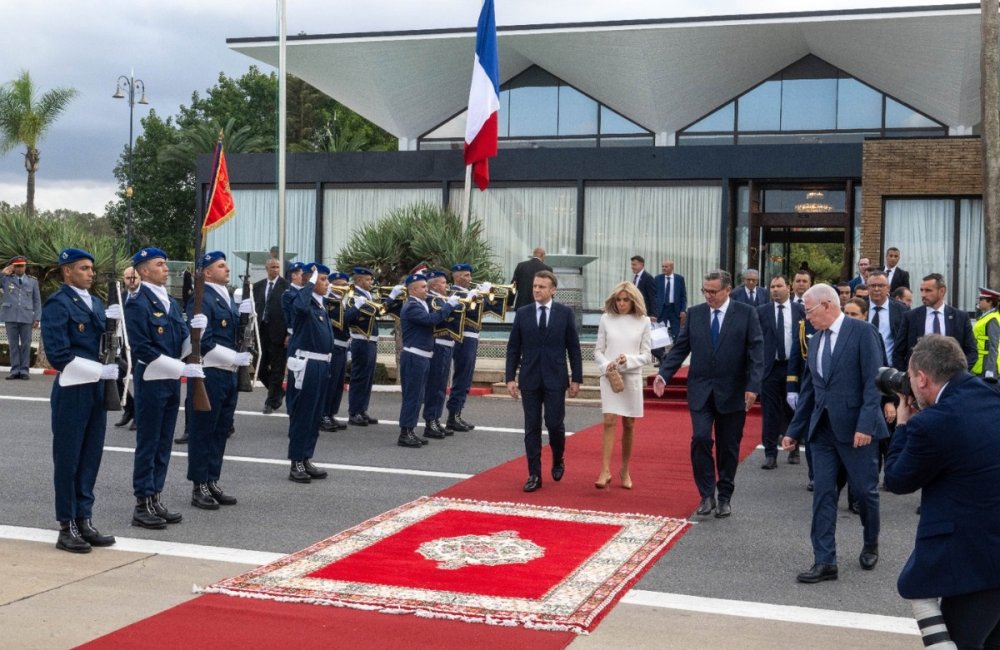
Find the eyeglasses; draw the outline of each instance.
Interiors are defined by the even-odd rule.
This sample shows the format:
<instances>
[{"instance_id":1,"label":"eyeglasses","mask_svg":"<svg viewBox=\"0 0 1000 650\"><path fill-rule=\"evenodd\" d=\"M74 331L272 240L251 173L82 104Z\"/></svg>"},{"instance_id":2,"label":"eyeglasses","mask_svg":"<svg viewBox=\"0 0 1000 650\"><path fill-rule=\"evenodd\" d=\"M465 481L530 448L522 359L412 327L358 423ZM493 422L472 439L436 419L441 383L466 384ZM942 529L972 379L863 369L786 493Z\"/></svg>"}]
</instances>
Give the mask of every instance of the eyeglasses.
<instances>
[{"instance_id":1,"label":"eyeglasses","mask_svg":"<svg viewBox=\"0 0 1000 650\"><path fill-rule=\"evenodd\" d=\"M867 286L869 289L873 289L888 288L889 286L888 284L882 283L868 283Z\"/></svg>"},{"instance_id":2,"label":"eyeglasses","mask_svg":"<svg viewBox=\"0 0 1000 650\"><path fill-rule=\"evenodd\" d=\"M717 290L702 288L701 293L706 296L714 296L722 292L724 290L722 289Z\"/></svg>"},{"instance_id":3,"label":"eyeglasses","mask_svg":"<svg viewBox=\"0 0 1000 650\"><path fill-rule=\"evenodd\" d=\"M808 315L810 314L818 308L823 305L829 304L828 301L823 301L812 307L805 310L805 314Z\"/></svg>"}]
</instances>

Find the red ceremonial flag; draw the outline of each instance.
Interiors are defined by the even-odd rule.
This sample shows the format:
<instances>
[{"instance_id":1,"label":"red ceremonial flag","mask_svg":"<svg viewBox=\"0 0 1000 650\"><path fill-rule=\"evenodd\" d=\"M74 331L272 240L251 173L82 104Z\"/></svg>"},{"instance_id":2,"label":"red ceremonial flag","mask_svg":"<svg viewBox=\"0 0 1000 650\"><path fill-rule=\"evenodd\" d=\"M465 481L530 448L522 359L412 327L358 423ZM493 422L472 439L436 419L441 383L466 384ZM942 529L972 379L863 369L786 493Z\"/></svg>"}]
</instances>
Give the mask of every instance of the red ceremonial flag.
<instances>
[{"instance_id":1,"label":"red ceremonial flag","mask_svg":"<svg viewBox=\"0 0 1000 650\"><path fill-rule=\"evenodd\" d=\"M213 178L202 230L204 234L220 226L235 215L235 205L229 183L229 177L223 150L223 146L221 136L216 147Z\"/></svg>"}]
</instances>

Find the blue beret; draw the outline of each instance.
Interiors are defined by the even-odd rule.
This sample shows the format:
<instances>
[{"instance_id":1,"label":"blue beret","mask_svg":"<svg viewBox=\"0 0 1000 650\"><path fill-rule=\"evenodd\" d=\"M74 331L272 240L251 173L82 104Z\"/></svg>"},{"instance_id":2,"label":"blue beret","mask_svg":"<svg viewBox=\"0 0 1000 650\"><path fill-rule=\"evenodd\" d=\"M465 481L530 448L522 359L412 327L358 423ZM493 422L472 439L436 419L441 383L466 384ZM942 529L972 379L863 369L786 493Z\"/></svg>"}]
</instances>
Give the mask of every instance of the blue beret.
<instances>
[{"instance_id":1,"label":"blue beret","mask_svg":"<svg viewBox=\"0 0 1000 650\"><path fill-rule=\"evenodd\" d=\"M321 274L329 276L330 272L330 268L318 262L312 262L307 264L306 269L310 274L315 271Z\"/></svg>"},{"instance_id":2,"label":"blue beret","mask_svg":"<svg viewBox=\"0 0 1000 650\"><path fill-rule=\"evenodd\" d=\"M412 274L407 276L404 282L405 285L408 286L414 282L419 281L425 281L428 279L425 275L417 273L418 274Z\"/></svg>"},{"instance_id":3,"label":"blue beret","mask_svg":"<svg viewBox=\"0 0 1000 650\"><path fill-rule=\"evenodd\" d=\"M69 264L84 259L88 259L93 263L95 260L92 254L84 250L75 248L67 248L62 250L59 256L59 266Z\"/></svg>"},{"instance_id":4,"label":"blue beret","mask_svg":"<svg viewBox=\"0 0 1000 650\"><path fill-rule=\"evenodd\" d=\"M347 273L337 271L331 272L328 276L328 278L331 282L336 280L340 280L349 281L350 277Z\"/></svg>"},{"instance_id":5,"label":"blue beret","mask_svg":"<svg viewBox=\"0 0 1000 650\"><path fill-rule=\"evenodd\" d=\"M200 264L201 268L205 268L220 260L226 260L225 254L221 251L211 251L205 253L200 260Z\"/></svg>"},{"instance_id":6,"label":"blue beret","mask_svg":"<svg viewBox=\"0 0 1000 650\"><path fill-rule=\"evenodd\" d=\"M365 267L357 266L359 267L354 267L352 271L354 276L360 275L375 276L372 270Z\"/></svg>"},{"instance_id":7,"label":"blue beret","mask_svg":"<svg viewBox=\"0 0 1000 650\"><path fill-rule=\"evenodd\" d=\"M133 266L134 266L158 257L167 260L168 258L166 254L163 250L153 247L148 247L139 250L132 258Z\"/></svg>"},{"instance_id":8,"label":"blue beret","mask_svg":"<svg viewBox=\"0 0 1000 650\"><path fill-rule=\"evenodd\" d=\"M452 265L451 270L453 272L471 272L474 270L471 264L465 263L460 263Z\"/></svg>"},{"instance_id":9,"label":"blue beret","mask_svg":"<svg viewBox=\"0 0 1000 650\"><path fill-rule=\"evenodd\" d=\"M437 278L446 278L447 276L445 272L437 270L430 270L425 273L424 279L429 280Z\"/></svg>"},{"instance_id":10,"label":"blue beret","mask_svg":"<svg viewBox=\"0 0 1000 650\"><path fill-rule=\"evenodd\" d=\"M303 271L305 268L305 264L301 262L294 262L289 265L288 270L289 273L293 273L299 271Z\"/></svg>"}]
</instances>

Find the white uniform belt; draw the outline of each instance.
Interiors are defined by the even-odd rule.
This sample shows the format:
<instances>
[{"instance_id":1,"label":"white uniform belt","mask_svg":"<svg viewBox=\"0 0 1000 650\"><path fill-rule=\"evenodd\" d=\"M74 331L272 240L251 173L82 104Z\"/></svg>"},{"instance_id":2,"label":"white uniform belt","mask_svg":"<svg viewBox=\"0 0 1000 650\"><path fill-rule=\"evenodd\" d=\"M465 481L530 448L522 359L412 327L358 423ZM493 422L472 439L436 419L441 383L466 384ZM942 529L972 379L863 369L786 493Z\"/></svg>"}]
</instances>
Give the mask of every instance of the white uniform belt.
<instances>
[{"instance_id":1,"label":"white uniform belt","mask_svg":"<svg viewBox=\"0 0 1000 650\"><path fill-rule=\"evenodd\" d=\"M350 343L350 341L348 340L334 339L334 345L338 347L344 348L348 348Z\"/></svg>"},{"instance_id":2,"label":"white uniform belt","mask_svg":"<svg viewBox=\"0 0 1000 650\"><path fill-rule=\"evenodd\" d=\"M331 359L331 353L324 354L306 351L299 349L297 349L294 356L305 359L321 361L329 363Z\"/></svg>"},{"instance_id":3,"label":"white uniform belt","mask_svg":"<svg viewBox=\"0 0 1000 650\"><path fill-rule=\"evenodd\" d=\"M476 338L476 339L480 338L480 332L477 331L465 330L463 334L463 338Z\"/></svg>"},{"instance_id":4,"label":"white uniform belt","mask_svg":"<svg viewBox=\"0 0 1000 650\"><path fill-rule=\"evenodd\" d=\"M433 352L411 347L404 347L403 350L404 352L408 352L428 359L433 358Z\"/></svg>"},{"instance_id":5,"label":"white uniform belt","mask_svg":"<svg viewBox=\"0 0 1000 650\"><path fill-rule=\"evenodd\" d=\"M354 332L349 335L353 339L359 340L367 342L374 342L367 336Z\"/></svg>"},{"instance_id":6,"label":"white uniform belt","mask_svg":"<svg viewBox=\"0 0 1000 650\"><path fill-rule=\"evenodd\" d=\"M435 344L447 347L454 347L455 341L449 338L447 339L440 338L435 339Z\"/></svg>"}]
</instances>

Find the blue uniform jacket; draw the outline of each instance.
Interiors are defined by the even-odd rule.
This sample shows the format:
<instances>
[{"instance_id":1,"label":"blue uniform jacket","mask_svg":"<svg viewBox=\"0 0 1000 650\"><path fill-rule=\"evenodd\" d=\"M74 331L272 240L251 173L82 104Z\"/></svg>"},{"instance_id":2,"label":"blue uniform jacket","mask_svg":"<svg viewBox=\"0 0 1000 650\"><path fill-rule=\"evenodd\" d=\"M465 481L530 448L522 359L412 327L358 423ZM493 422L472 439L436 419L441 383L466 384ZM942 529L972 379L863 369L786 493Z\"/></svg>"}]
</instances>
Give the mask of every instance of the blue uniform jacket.
<instances>
[{"instance_id":1,"label":"blue uniform jacket","mask_svg":"<svg viewBox=\"0 0 1000 650\"><path fill-rule=\"evenodd\" d=\"M95 296L91 296L93 309L89 309L84 303L82 298L71 288L64 284L47 299L42 311L41 331L47 356L54 368L61 371L77 356L93 361L99 361L99 351L101 336L105 332L106 323L103 303Z\"/></svg>"},{"instance_id":2,"label":"blue uniform jacket","mask_svg":"<svg viewBox=\"0 0 1000 650\"><path fill-rule=\"evenodd\" d=\"M292 324L293 333L289 343L288 350L289 355L293 356L296 350L300 350L322 354L331 353L333 346L333 334L327 311L313 297L313 283L308 283L299 291L295 292L289 309L292 319L288 322ZM286 291L283 297L288 295L291 291Z\"/></svg>"},{"instance_id":3,"label":"blue uniform jacket","mask_svg":"<svg viewBox=\"0 0 1000 650\"><path fill-rule=\"evenodd\" d=\"M281 305L284 319L288 329L294 331L293 324L294 317L292 313L291 305L297 295L301 290L300 288L290 283L281 296Z\"/></svg>"},{"instance_id":4,"label":"blue uniform jacket","mask_svg":"<svg viewBox=\"0 0 1000 650\"><path fill-rule=\"evenodd\" d=\"M411 297L405 303L402 308L400 322L403 343L404 347L411 347L430 352L434 351L434 339L433 328L448 318L454 308L445 302L438 311L433 310L429 311L422 306L419 300Z\"/></svg>"},{"instance_id":5,"label":"blue uniform jacket","mask_svg":"<svg viewBox=\"0 0 1000 650\"><path fill-rule=\"evenodd\" d=\"M201 351L203 356L213 349L216 345L221 345L232 350L236 350L239 321L239 314L232 304L232 300L227 301L222 298L218 291L206 286L204 290L202 304L202 313L206 316L208 323L201 336ZM193 315L194 299L188 301L187 312L189 319Z\"/></svg>"},{"instance_id":6,"label":"blue uniform jacket","mask_svg":"<svg viewBox=\"0 0 1000 650\"><path fill-rule=\"evenodd\" d=\"M141 286L135 297L126 301L124 309L126 325L133 358L137 363L136 372L140 364L149 364L162 354L175 359L180 359L184 342L190 334L189 328L182 316L182 311L176 300L171 297L169 313L165 311L160 299L147 286Z\"/></svg>"}]
</instances>

